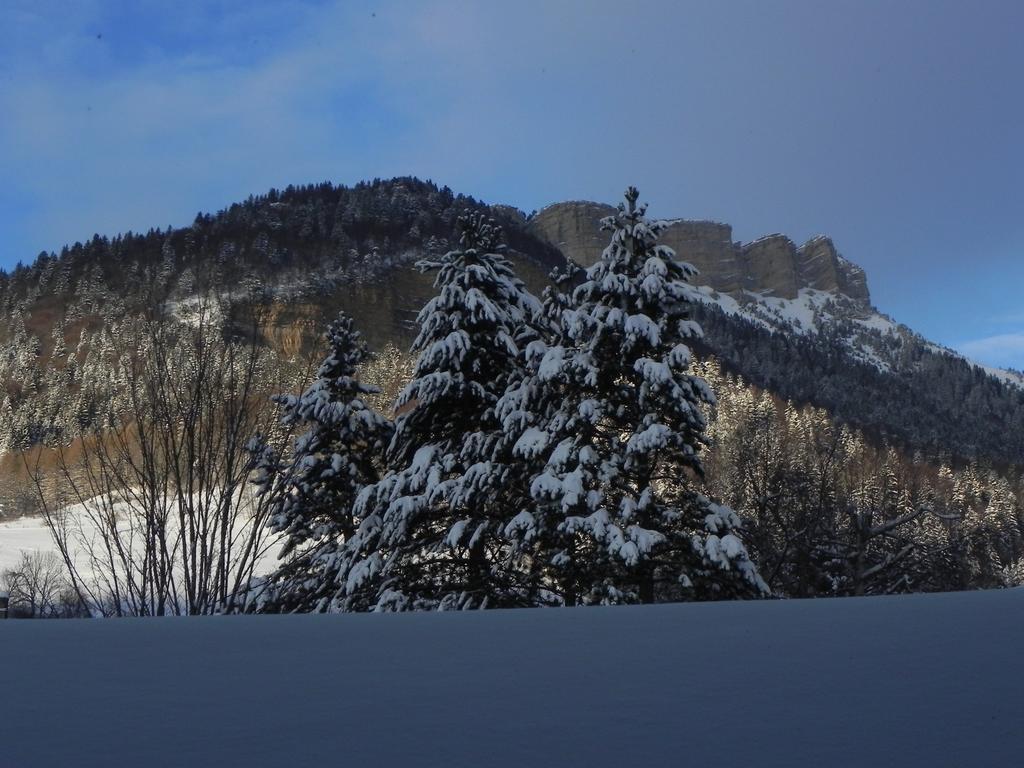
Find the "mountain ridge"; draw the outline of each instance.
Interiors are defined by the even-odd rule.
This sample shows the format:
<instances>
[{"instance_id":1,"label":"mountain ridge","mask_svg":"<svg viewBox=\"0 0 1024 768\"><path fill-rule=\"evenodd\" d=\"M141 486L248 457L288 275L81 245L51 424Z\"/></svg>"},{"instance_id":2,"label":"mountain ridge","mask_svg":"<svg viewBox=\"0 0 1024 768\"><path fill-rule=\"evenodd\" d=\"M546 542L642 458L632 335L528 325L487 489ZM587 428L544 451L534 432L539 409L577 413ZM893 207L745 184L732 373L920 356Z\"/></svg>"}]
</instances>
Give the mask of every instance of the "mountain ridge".
<instances>
[{"instance_id":1,"label":"mountain ridge","mask_svg":"<svg viewBox=\"0 0 1024 768\"><path fill-rule=\"evenodd\" d=\"M697 268L699 276L696 282L733 295L746 291L768 293L780 298L795 299L802 288L839 292L870 308L870 296L864 269L842 257L828 235L815 235L800 247L782 233L768 234L746 243L733 240L731 224L715 221L672 218L659 240L674 250L679 258ZM530 218L527 225L528 230L560 249L565 256L585 266L596 261L607 243L600 228L600 220L615 213L615 207L590 201L571 201L549 205Z\"/></svg>"},{"instance_id":2,"label":"mountain ridge","mask_svg":"<svg viewBox=\"0 0 1024 768\"><path fill-rule=\"evenodd\" d=\"M327 183L275 190L196 218L191 226L109 238L98 236L0 275L0 450L73 435L102 419L104 393L111 392L106 360L119 323L134 315L160 308L171 316L198 294L213 291L232 296L253 288L274 306L262 331L268 345L284 357L297 357L314 346L326 321L340 309L351 314L373 348L407 347L414 335L416 312L433 293L432 277L414 269L417 259L443 252L458 242L458 217L469 212L485 212L502 225L516 271L537 294L547 285L546 273L569 257L587 264L607 245L599 221L613 207L583 202L555 204L530 217L514 207L488 204L412 176L344 186ZM841 256L829 238L818 235L799 247L783 235L769 235L746 244L733 242L729 224L674 219L663 241L703 271L694 281L695 317L706 329L703 353L715 355L732 371L781 398L825 408L852 425L877 432L915 449L1018 463L1024 455L1024 380L1012 373L983 369L891 320L871 307L864 271Z\"/></svg>"}]
</instances>

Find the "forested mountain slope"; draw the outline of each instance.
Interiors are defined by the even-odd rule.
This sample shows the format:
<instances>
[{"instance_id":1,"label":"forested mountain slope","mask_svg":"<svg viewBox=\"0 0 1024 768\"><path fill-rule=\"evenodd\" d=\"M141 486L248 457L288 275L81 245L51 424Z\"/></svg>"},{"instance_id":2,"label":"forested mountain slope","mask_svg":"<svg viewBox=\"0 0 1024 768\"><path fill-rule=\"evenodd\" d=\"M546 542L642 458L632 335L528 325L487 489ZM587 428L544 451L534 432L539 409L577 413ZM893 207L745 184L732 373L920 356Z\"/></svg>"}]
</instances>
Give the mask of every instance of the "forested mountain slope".
<instances>
[{"instance_id":1,"label":"forested mountain slope","mask_svg":"<svg viewBox=\"0 0 1024 768\"><path fill-rule=\"evenodd\" d=\"M52 477L55 464L80 473L110 442L141 417L158 434L173 434L196 392L210 415L232 402L244 435L227 435L237 448L258 431L288 442L269 394L304 390L322 358L321 333L342 308L378 353L358 374L385 389L370 405L386 414L412 371L408 350L418 311L436 290L413 263L455 248L460 214L483 212L500 223L516 271L536 294L542 292L550 270L572 258L591 263L603 238L597 219L608 208L592 203L559 204L534 215L483 203L414 178L338 187L328 184L274 191L211 215L199 215L191 227L91 239L0 277L0 516L40 515L40 501L23 459ZM664 242L702 269L689 287L690 309L706 333L695 346L701 373L719 396L719 407L706 409L713 441L703 457L708 494L732 506L744 521L752 552L775 594L798 596L988 587L1022 582L1023 525L1024 388L1017 373L988 371L898 325L872 308L864 272L842 257L828 238L818 237L799 247L778 234L747 244L733 243L727 225L676 220L664 231ZM148 480L145 473L78 484L79 502ZM214 494L249 483L241 464L222 477L206 473L205 488ZM136 445L125 445L109 464L129 461ZM188 467L176 451L153 459ZM203 424L189 422L193 436L210 434ZM230 378L251 364L252 381ZM170 480L153 477L157 496ZM232 393L215 376L235 381Z\"/></svg>"},{"instance_id":2,"label":"forested mountain slope","mask_svg":"<svg viewBox=\"0 0 1024 768\"><path fill-rule=\"evenodd\" d=\"M915 449L957 457L984 457L1015 464L1024 460L1024 374L983 368L901 326L872 307L865 272L840 254L830 238L818 235L799 247L782 234L768 235L750 243L733 242L731 226L717 222L674 220L661 240L699 269L696 316L706 331L706 352L720 359L727 367L782 398L823 407L840 420ZM528 228L582 264L592 263L599 255L603 240L599 220L614 210L609 206L586 201L550 205L530 220Z\"/></svg>"},{"instance_id":3,"label":"forested mountain slope","mask_svg":"<svg viewBox=\"0 0 1024 768\"><path fill-rule=\"evenodd\" d=\"M0 276L0 451L70 437L103 421L118 388L109 375L109 362L117 353L118 325L139 314L158 312L185 318L196 295L212 291L235 302L257 302L266 306L260 332L281 357L299 359L337 309L346 308L375 349L391 343L407 347L413 317L431 292L431 278L417 273L412 265L422 255L446 251L454 242L457 216L468 210L486 210L502 227L518 272L530 287L539 292L549 270L568 256L591 261L603 241L598 222L608 207L590 203L563 203L529 216L507 206L489 205L415 178L399 178L347 187L324 184L275 190L212 214L199 214L190 227L91 238ZM840 420L928 453L1017 464L1024 455L1024 380L1012 373L993 374L933 344L872 310L863 271L839 255L829 238L815 238L799 248L779 234L746 245L732 242L728 225L678 220L667 232L665 241L701 269L698 318L707 332L707 352L721 359L726 367L783 398L824 407Z\"/></svg>"}]
</instances>

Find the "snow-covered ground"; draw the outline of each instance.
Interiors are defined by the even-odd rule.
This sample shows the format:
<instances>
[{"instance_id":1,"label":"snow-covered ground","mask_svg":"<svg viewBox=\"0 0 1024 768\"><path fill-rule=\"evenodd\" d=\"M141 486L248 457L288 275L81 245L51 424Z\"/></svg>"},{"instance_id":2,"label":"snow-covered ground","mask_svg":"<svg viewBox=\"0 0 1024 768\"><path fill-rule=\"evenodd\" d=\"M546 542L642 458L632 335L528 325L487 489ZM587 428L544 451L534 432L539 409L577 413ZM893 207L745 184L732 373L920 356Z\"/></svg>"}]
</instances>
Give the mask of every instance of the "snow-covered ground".
<instances>
[{"instance_id":1,"label":"snow-covered ground","mask_svg":"<svg viewBox=\"0 0 1024 768\"><path fill-rule=\"evenodd\" d=\"M0 523L0 573L16 566L20 563L23 552L57 552L50 530L41 517L26 517Z\"/></svg>"},{"instance_id":2,"label":"snow-covered ground","mask_svg":"<svg viewBox=\"0 0 1024 768\"><path fill-rule=\"evenodd\" d=\"M187 619L0 622L0 658L5 659L0 717L5 737L0 766L191 766L606 766L958 767L1018 765L1024 752L1020 650L1024 645L1024 590L905 597L439 614L257 617Z\"/></svg>"},{"instance_id":3,"label":"snow-covered ground","mask_svg":"<svg viewBox=\"0 0 1024 768\"><path fill-rule=\"evenodd\" d=\"M24 517L0 522L0 573L20 564L23 551L60 554L51 531L42 517ZM87 579L93 577L85 551L85 542L97 538L96 529L88 515L84 513L83 504L70 506L68 513L69 527L72 532L69 538L72 544L72 557ZM265 536L266 550L260 558L255 569L257 574L269 573L276 565L281 544L269 531ZM250 524L244 516L240 516L234 530L237 537L245 536ZM1 761L0 768L6 768Z\"/></svg>"}]
</instances>

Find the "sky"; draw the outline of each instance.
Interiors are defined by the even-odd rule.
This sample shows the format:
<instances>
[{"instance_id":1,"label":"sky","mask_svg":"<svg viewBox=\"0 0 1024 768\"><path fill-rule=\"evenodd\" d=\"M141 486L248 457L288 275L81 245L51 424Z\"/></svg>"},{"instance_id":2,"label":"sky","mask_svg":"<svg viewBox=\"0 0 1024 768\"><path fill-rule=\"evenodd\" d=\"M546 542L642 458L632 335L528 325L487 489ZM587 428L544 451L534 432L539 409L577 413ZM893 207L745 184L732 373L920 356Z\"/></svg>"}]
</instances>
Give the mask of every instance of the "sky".
<instances>
[{"instance_id":1,"label":"sky","mask_svg":"<svg viewBox=\"0 0 1024 768\"><path fill-rule=\"evenodd\" d=\"M93 235L189 224L198 211L211 212L274 187L328 180L346 185L368 178L415 174L479 198L531 210L568 198L616 202L627 184L636 184L655 215L730 222L739 241L781 231L799 243L820 232L831 236L844 256L865 267L876 306L926 336L989 364L1024 369L1024 44L1024 2L987 0L834 0L712 1L320 2L297 0L185 3L4 0L0 19L0 268Z\"/></svg>"}]
</instances>

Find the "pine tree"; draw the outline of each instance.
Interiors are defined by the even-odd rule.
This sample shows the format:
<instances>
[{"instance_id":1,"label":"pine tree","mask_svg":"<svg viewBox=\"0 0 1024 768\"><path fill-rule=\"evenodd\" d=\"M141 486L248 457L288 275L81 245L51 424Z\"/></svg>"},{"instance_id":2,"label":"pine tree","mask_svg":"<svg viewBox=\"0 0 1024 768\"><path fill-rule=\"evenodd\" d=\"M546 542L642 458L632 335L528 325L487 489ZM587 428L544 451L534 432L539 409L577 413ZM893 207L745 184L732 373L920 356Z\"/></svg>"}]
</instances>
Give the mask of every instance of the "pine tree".
<instances>
[{"instance_id":1,"label":"pine tree","mask_svg":"<svg viewBox=\"0 0 1024 768\"><path fill-rule=\"evenodd\" d=\"M299 396L286 395L273 398L282 408L282 423L288 427L307 425L308 429L295 440L290 458L284 463L265 442L258 439L251 449L258 455L261 491L271 496L273 506L269 526L285 537L281 557L284 561L272 580L261 610L271 611L321 611L331 609L337 586L337 551L356 529L359 521L352 511L356 497L363 488L379 479L378 465L394 429L391 422L370 408L365 401L380 390L356 379L357 370L368 357L367 349L351 319L343 314L330 325L326 335L330 352L318 370L314 383Z\"/></svg>"},{"instance_id":2,"label":"pine tree","mask_svg":"<svg viewBox=\"0 0 1024 768\"><path fill-rule=\"evenodd\" d=\"M543 466L541 454L549 441L543 428L562 404L562 393L538 375L538 367L552 339L559 338L563 313L572 306L572 297L564 291L582 278L583 270L570 259L565 265L552 271L549 276L551 283L544 291L540 311L534 314L535 322L531 333L522 334L520 345L523 351L521 365L495 408L501 425L501 438L497 450L508 459L502 496L507 513L512 517L505 523L503 532L510 545L508 560L510 570L514 572L521 604L529 606L558 605L567 602L556 590L549 572L552 559L561 558L563 534L559 533L557 516L539 514L532 490L533 481Z\"/></svg>"},{"instance_id":3,"label":"pine tree","mask_svg":"<svg viewBox=\"0 0 1024 768\"><path fill-rule=\"evenodd\" d=\"M387 452L388 475L362 494L356 507L364 521L346 549L347 608L384 610L478 608L520 603L511 576L503 533L507 508L501 501L510 466L503 458L501 426L494 410L498 399L517 374L520 338L539 305L515 276L500 244L498 227L480 215L461 219L461 247L434 261L419 261L420 270L438 270L435 295L418 315L420 331L411 351L418 357L413 377L398 398L396 430Z\"/></svg>"},{"instance_id":4,"label":"pine tree","mask_svg":"<svg viewBox=\"0 0 1024 768\"><path fill-rule=\"evenodd\" d=\"M612 234L611 243L572 294L569 307L562 311L558 337L549 344L535 343L526 352L536 379L532 402L517 409L527 417L514 449L517 455L538 465L528 489L534 503L508 528L525 562L533 563L533 577L567 604L727 597L758 594L766 590L737 533L740 521L732 510L713 502L695 490L702 471L699 451L706 442L703 409L714 397L703 380L689 374L690 351L687 343L700 338L700 327L688 317L689 278L694 268L677 261L672 250L655 242L666 223L648 221L632 187L616 215L601 222ZM518 403L529 403L529 396L517 396Z\"/></svg>"}]
</instances>

